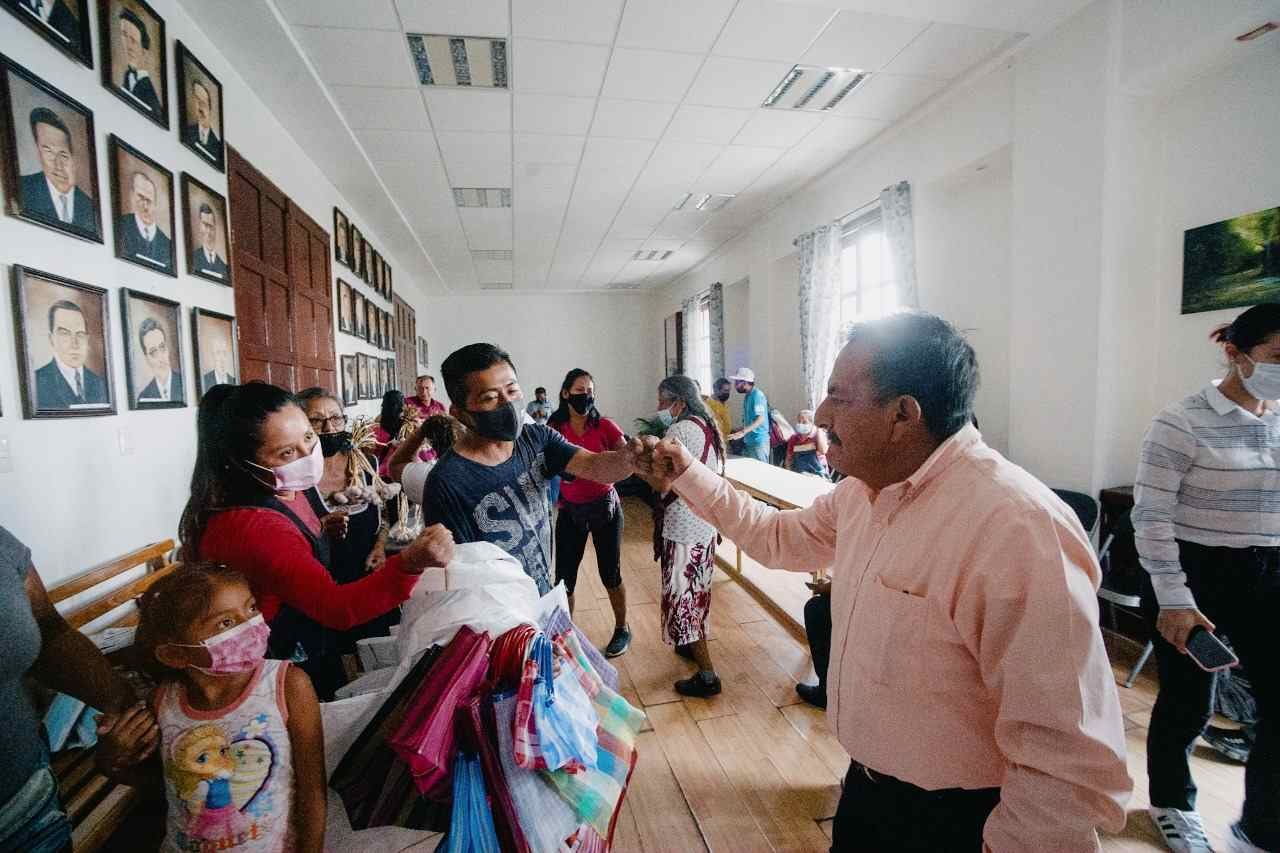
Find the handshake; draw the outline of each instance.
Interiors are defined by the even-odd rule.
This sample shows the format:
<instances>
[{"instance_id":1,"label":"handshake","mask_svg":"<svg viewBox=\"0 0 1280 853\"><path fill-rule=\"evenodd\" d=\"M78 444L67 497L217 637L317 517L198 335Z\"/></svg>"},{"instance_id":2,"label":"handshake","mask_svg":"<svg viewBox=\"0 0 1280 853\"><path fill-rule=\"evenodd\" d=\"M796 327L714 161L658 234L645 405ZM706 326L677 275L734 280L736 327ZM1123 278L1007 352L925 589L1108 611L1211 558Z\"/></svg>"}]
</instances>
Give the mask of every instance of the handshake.
<instances>
[{"instance_id":1,"label":"handshake","mask_svg":"<svg viewBox=\"0 0 1280 853\"><path fill-rule=\"evenodd\" d=\"M672 483L688 470L694 459L682 443L673 438L659 439L653 436L642 436L629 439L626 450L630 454L633 471L661 494L670 491Z\"/></svg>"}]
</instances>

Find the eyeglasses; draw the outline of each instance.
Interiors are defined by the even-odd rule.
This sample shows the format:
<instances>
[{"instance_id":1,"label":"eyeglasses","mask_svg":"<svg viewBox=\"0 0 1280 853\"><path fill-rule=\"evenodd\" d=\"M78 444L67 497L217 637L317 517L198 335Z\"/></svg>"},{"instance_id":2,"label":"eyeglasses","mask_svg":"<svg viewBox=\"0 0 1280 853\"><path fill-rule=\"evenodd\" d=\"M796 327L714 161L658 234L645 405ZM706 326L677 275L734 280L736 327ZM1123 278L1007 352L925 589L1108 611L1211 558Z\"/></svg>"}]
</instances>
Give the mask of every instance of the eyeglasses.
<instances>
[{"instance_id":1,"label":"eyeglasses","mask_svg":"<svg viewBox=\"0 0 1280 853\"><path fill-rule=\"evenodd\" d=\"M336 431L340 430L347 425L348 419L345 415L340 415L327 418L318 417L316 418L309 418L312 427L318 430L326 428Z\"/></svg>"},{"instance_id":2,"label":"eyeglasses","mask_svg":"<svg viewBox=\"0 0 1280 853\"><path fill-rule=\"evenodd\" d=\"M41 146L40 150L44 157L55 160L58 165L65 166L71 162L72 156L69 152L56 150L49 146Z\"/></svg>"}]
</instances>

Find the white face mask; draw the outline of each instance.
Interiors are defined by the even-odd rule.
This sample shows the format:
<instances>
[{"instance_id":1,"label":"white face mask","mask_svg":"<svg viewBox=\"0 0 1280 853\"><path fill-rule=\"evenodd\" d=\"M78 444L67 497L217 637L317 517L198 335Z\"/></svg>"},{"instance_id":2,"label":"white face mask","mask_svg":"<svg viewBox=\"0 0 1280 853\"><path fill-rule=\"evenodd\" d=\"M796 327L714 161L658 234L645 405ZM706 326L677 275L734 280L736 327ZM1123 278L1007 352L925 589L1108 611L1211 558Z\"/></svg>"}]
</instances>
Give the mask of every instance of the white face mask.
<instances>
[{"instance_id":1,"label":"white face mask","mask_svg":"<svg viewBox=\"0 0 1280 853\"><path fill-rule=\"evenodd\" d=\"M801 435L809 435L813 430L813 424L799 423L795 427L795 431Z\"/></svg>"},{"instance_id":2,"label":"white face mask","mask_svg":"<svg viewBox=\"0 0 1280 853\"><path fill-rule=\"evenodd\" d=\"M1253 365L1253 373L1247 377L1240 373L1242 384L1246 391L1254 398L1260 400L1273 400L1280 399L1280 364L1255 362L1250 356L1244 355Z\"/></svg>"}]
</instances>

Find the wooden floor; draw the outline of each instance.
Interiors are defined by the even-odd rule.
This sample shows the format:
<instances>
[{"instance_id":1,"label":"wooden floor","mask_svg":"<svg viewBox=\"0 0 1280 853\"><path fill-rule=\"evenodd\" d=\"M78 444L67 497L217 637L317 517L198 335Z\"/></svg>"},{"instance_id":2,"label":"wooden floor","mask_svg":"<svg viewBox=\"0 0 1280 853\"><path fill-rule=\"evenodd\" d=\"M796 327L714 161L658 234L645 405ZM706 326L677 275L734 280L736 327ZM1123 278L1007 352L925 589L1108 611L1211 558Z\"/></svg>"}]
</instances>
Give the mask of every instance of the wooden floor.
<instances>
[{"instance_id":1,"label":"wooden floor","mask_svg":"<svg viewBox=\"0 0 1280 853\"><path fill-rule=\"evenodd\" d=\"M757 850L818 851L829 848L830 826L848 757L827 729L823 713L799 702L793 683L812 679L808 650L785 630L741 587L718 570L713 587L709 634L712 657L723 682L723 694L711 700L681 698L671 684L692 672L693 666L675 655L659 638L659 569L652 559L648 510L629 500L623 560L633 644L629 652L616 660L626 698L646 711L649 721L640 737L640 758L616 831L615 850L625 853L636 851ZM1112 852L1162 849L1146 812L1145 731L1155 693L1153 662L1132 689L1119 688L1129 741L1129 767L1136 784L1127 827L1120 836L1104 838L1102 848ZM1200 808L1215 846L1222 850L1226 828L1238 815L1243 793L1243 767L1227 762L1202 745L1192 760L1200 791ZM613 626L612 613L589 546L577 587L575 620L598 646L607 643ZM1112 653L1121 678L1135 651L1121 640Z\"/></svg>"}]
</instances>

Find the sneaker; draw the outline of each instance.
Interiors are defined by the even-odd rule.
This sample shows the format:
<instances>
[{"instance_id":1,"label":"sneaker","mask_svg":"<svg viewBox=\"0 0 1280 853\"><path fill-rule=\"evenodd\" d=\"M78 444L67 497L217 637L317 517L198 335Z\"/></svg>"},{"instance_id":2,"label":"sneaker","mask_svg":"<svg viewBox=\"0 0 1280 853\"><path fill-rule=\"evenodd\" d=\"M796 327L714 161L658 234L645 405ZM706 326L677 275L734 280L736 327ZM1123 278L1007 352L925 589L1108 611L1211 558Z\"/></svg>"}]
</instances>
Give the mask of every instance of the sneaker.
<instances>
[{"instance_id":1,"label":"sneaker","mask_svg":"<svg viewBox=\"0 0 1280 853\"><path fill-rule=\"evenodd\" d=\"M624 625L616 628L611 638L604 651L605 658L611 658L617 657L628 651L631 641L631 633L628 626Z\"/></svg>"},{"instance_id":2,"label":"sneaker","mask_svg":"<svg viewBox=\"0 0 1280 853\"><path fill-rule=\"evenodd\" d=\"M677 693L686 696L706 698L717 695L721 692L721 680L717 675L703 671L699 671L692 676L674 683L674 687Z\"/></svg>"},{"instance_id":3,"label":"sneaker","mask_svg":"<svg viewBox=\"0 0 1280 853\"><path fill-rule=\"evenodd\" d=\"M1229 759L1246 764L1253 745L1253 740L1248 729L1227 729L1214 726L1208 726L1202 735L1203 739L1216 751Z\"/></svg>"},{"instance_id":4,"label":"sneaker","mask_svg":"<svg viewBox=\"0 0 1280 853\"><path fill-rule=\"evenodd\" d=\"M1235 823L1230 826L1228 836L1228 850L1231 853L1268 853L1264 849L1253 844L1248 838L1238 823Z\"/></svg>"},{"instance_id":5,"label":"sneaker","mask_svg":"<svg viewBox=\"0 0 1280 853\"><path fill-rule=\"evenodd\" d=\"M827 706L827 698L825 689L818 685L811 685L803 683L797 683L795 687L796 692L803 701L811 705L825 710Z\"/></svg>"},{"instance_id":6,"label":"sneaker","mask_svg":"<svg viewBox=\"0 0 1280 853\"><path fill-rule=\"evenodd\" d=\"M1199 814L1194 811L1186 811L1170 808L1153 807L1149 807L1149 814L1162 836L1166 846L1175 853L1213 853L1205 832L1203 822Z\"/></svg>"}]
</instances>

